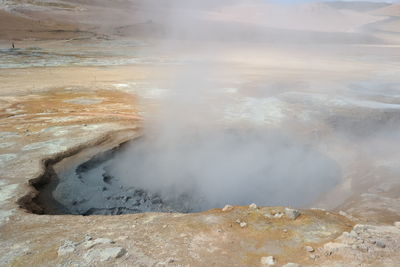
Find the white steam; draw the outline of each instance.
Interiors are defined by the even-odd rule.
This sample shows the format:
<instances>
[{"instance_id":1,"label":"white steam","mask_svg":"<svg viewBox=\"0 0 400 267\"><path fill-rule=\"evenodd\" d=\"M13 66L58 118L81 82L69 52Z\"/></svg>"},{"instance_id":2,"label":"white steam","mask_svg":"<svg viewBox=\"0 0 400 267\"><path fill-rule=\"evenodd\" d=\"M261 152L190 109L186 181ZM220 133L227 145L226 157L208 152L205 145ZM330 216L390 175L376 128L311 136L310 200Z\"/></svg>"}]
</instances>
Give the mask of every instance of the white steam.
<instances>
[{"instance_id":1,"label":"white steam","mask_svg":"<svg viewBox=\"0 0 400 267\"><path fill-rule=\"evenodd\" d=\"M293 8L286 9L280 5L278 9L287 19L263 16L273 12L268 8L276 5L266 5L253 16L243 16L242 11L252 14L257 8L256 1L225 1L220 5L212 4L216 1L173 1L167 6L157 6L153 1L147 8L156 10L150 17L154 23L162 23L166 34L156 47L162 50L171 50L177 58L184 59L173 78L163 84L169 94L158 102L156 110L146 113L144 137L131 143L129 147L115 158L110 173L124 184L160 194L163 199L174 201L190 200L193 211L221 207L225 204L244 205L254 202L260 205L285 205L302 206L310 204L336 184L340 176L339 168L334 161L316 149L312 139L306 142L292 130L275 128L265 125L255 125L250 122L232 124L225 121L225 112L232 109L235 99L221 89L222 77L231 71L232 65L226 64L238 58L246 63L245 54L252 54L250 42L256 43L258 48L261 42L274 43L328 41L353 41L348 35L330 32L350 31L362 24L377 19L370 15L357 15L353 21L334 19L338 11L332 10L317 13L314 9L306 8L304 13L293 16ZM243 43L243 55L232 55L231 42ZM309 30L312 25L318 25L317 29L310 33L289 31L293 29ZM306 23L301 27L297 21L307 17ZM270 30L277 25L285 30ZM236 82L240 83L241 76L235 76ZM356 35L357 40L364 40L362 36Z\"/></svg>"}]
</instances>

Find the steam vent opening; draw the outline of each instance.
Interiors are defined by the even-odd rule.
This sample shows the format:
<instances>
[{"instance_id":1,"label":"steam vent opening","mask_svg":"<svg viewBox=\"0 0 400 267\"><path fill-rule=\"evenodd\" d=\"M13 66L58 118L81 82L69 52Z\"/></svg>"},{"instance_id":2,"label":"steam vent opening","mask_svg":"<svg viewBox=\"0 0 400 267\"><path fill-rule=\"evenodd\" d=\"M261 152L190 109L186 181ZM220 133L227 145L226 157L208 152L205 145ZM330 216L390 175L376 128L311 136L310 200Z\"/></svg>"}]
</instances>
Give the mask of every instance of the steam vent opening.
<instances>
[{"instance_id":1,"label":"steam vent opening","mask_svg":"<svg viewBox=\"0 0 400 267\"><path fill-rule=\"evenodd\" d=\"M311 146L277 132L272 131L241 129L228 130L191 134L169 143L150 136L141 137L110 151L100 153L83 162L67 158L51 167L54 172L49 182L39 188L40 193L37 202L47 214L113 215L148 212L179 212L184 213L197 212L222 207L226 204L237 205L247 205L253 202L263 206L284 206L305 207L309 206L338 183L340 172L337 163Z\"/></svg>"}]
</instances>

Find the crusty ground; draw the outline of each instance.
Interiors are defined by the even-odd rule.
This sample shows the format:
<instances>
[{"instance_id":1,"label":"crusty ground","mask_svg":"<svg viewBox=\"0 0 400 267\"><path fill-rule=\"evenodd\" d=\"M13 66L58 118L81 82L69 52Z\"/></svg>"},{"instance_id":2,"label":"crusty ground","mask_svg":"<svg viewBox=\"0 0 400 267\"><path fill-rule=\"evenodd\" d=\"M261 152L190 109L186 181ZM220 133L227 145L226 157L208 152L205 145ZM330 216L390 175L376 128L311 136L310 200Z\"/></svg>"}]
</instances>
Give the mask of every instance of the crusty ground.
<instances>
[{"instance_id":1,"label":"crusty ground","mask_svg":"<svg viewBox=\"0 0 400 267\"><path fill-rule=\"evenodd\" d=\"M156 214L152 213L117 216L104 216L36 215L18 207L17 200L36 191L27 182L32 179L40 178L44 171L44 159L60 158L78 153L86 156L115 147L120 143L139 136L142 122L140 103L134 93L118 88L114 85L136 82L152 82L156 88L158 81L169 78L178 68L148 64L144 65L103 67L76 67L0 69L0 131L18 133L18 137L6 137L14 145L0 148L2 154L18 156L5 166L1 166L0 253L1 266L54 266L58 264L83 266L91 264L98 266L118 265L125 266L244 266L258 266L262 256L275 255L279 265L290 261L301 263L305 266L394 266L400 262L398 254L399 229L389 226L381 226L399 219L400 214L394 205L387 207L385 199L367 199L355 196L338 208L353 211L348 217L321 210L305 210L300 218L296 221L267 219L263 214L266 210L282 210L280 207L251 210L246 207L237 207L233 210L225 213L218 209L196 214ZM146 16L139 18L131 25L121 18L121 24L109 27L89 25L100 19L93 13L84 23L74 20L73 10L78 4L92 5L91 1L73 1L73 7L55 11L56 16L51 13L25 10L18 14L0 11L0 48L9 48L13 40L18 47L40 46L60 49L68 42L78 39L79 44L96 43L96 38L108 33L111 37L147 32L136 22L146 22ZM224 81L241 74L255 83L262 83L265 76L278 80L283 78L296 81L318 79L322 73L331 80L339 80L351 77L367 78L373 75L376 69L386 69L386 62L368 62L364 64L322 56L310 57L310 52L286 54L275 50L262 54L255 50L243 54L239 45L230 50L220 49L229 54L232 71L222 74ZM128 251L120 258L104 263L92 263L83 261L83 257L87 251L79 243L75 252L59 257L56 250L67 240L82 242L86 233L94 237L108 237ZM370 162L368 157L357 151L360 162L347 164L346 159L342 159L343 170L347 173L354 171L346 192L351 194L352 187L357 188ZM356 222L380 224L376 229L362 231L350 240L344 232L350 232ZM55 151L43 147L29 150L29 145L61 139L69 141ZM67 101L81 98L101 99L101 103L85 105ZM379 32L379 36L384 36L386 41L396 46L399 39L397 35ZM328 207L331 200L346 195L339 189L322 201ZM316 249L318 257L313 260L304 249L304 245L311 245ZM356 150L356 144L343 145L331 154L341 155L341 150ZM395 188L383 195L395 201L399 191ZM381 249L374 244L375 238L386 241L387 249ZM383 30L395 28L397 21L380 25ZM93 9L107 13L104 0ZM313 233L324 237L315 242L306 241ZM241 228L236 222L237 218L247 222L247 227ZM58 132L45 132L53 127L60 127ZM85 12L79 13L80 18L88 16ZM394 213L388 213L386 209L394 209ZM125 13L114 9L117 15ZM145 29L153 29L148 25L144 25ZM369 177L367 181L373 183L373 178ZM68 126L77 126L72 131ZM249 91L253 90L249 81Z\"/></svg>"}]
</instances>

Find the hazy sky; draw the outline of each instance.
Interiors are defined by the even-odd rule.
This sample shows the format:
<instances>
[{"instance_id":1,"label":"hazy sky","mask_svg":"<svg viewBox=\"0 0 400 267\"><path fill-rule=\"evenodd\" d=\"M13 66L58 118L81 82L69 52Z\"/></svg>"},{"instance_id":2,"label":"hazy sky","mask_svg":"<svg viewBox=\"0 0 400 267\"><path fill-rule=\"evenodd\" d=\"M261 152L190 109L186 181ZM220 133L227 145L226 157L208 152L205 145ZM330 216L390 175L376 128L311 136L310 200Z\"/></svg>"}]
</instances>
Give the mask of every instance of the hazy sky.
<instances>
[{"instance_id":1,"label":"hazy sky","mask_svg":"<svg viewBox=\"0 0 400 267\"><path fill-rule=\"evenodd\" d=\"M295 3L308 2L322 2L320 1L332 2L339 1L337 0L275 0L275 2ZM341 0L344 2L373 2L390 3L400 2L400 0Z\"/></svg>"}]
</instances>

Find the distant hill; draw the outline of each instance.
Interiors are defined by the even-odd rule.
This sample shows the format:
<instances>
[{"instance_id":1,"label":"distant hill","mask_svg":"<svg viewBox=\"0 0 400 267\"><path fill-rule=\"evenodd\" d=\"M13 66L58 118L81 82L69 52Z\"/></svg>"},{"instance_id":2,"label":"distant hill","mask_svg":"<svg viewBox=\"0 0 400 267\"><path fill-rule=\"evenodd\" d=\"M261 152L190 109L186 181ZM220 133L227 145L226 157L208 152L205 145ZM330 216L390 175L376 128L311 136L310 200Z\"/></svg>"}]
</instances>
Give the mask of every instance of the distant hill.
<instances>
[{"instance_id":1,"label":"distant hill","mask_svg":"<svg viewBox=\"0 0 400 267\"><path fill-rule=\"evenodd\" d=\"M374 15L391 16L399 16L400 18L400 4L393 4L388 6L372 11L374 12L370 13Z\"/></svg>"},{"instance_id":2,"label":"distant hill","mask_svg":"<svg viewBox=\"0 0 400 267\"><path fill-rule=\"evenodd\" d=\"M352 10L354 11L365 12L374 10L384 8L391 5L392 4L386 3L371 2L365 1L356 1L352 2L336 1L334 2L326 2L327 5L333 8L340 9Z\"/></svg>"}]
</instances>

